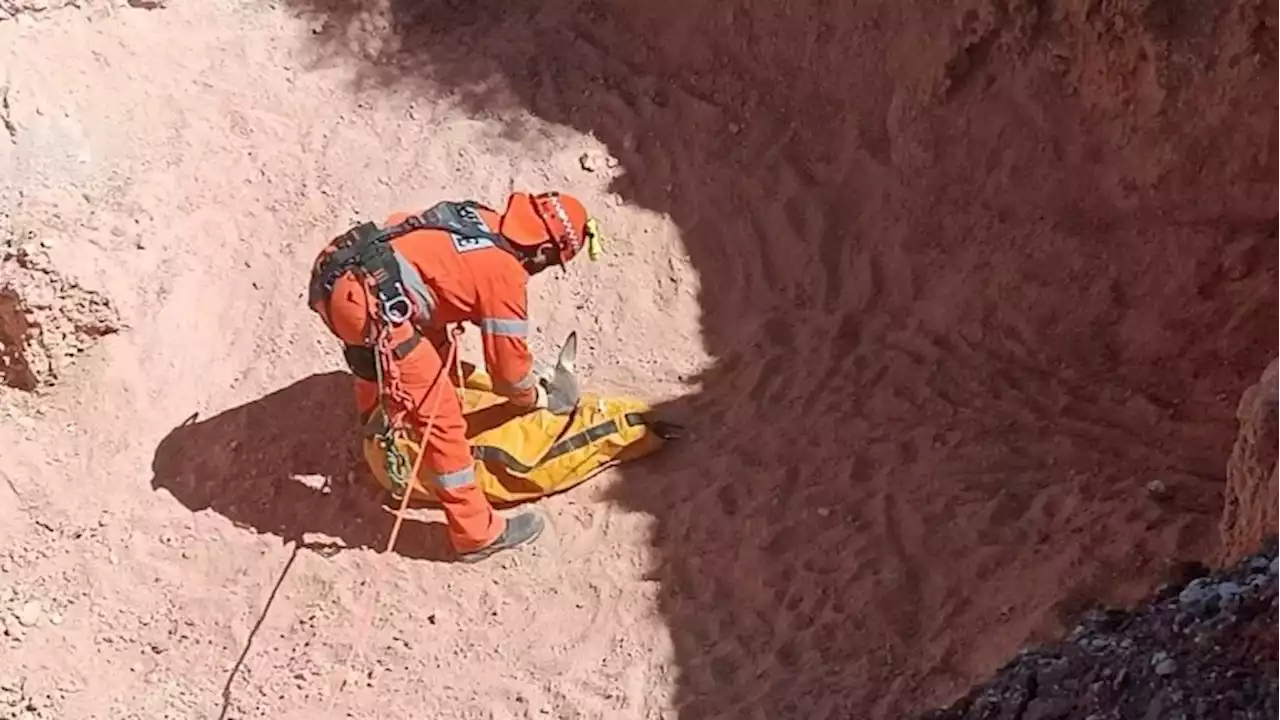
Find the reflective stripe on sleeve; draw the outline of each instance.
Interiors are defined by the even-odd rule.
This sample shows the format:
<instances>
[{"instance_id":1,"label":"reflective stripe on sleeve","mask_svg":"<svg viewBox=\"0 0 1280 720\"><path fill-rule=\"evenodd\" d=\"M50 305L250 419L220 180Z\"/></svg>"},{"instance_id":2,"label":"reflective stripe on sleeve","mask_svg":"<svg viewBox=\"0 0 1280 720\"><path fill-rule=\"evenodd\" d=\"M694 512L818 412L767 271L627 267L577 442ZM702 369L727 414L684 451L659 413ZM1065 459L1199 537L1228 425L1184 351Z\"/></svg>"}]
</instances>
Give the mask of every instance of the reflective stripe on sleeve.
<instances>
[{"instance_id":1,"label":"reflective stripe on sleeve","mask_svg":"<svg viewBox=\"0 0 1280 720\"><path fill-rule=\"evenodd\" d=\"M528 322L524 319L482 318L479 323L482 332L492 335L522 338L526 337L528 333Z\"/></svg>"}]
</instances>

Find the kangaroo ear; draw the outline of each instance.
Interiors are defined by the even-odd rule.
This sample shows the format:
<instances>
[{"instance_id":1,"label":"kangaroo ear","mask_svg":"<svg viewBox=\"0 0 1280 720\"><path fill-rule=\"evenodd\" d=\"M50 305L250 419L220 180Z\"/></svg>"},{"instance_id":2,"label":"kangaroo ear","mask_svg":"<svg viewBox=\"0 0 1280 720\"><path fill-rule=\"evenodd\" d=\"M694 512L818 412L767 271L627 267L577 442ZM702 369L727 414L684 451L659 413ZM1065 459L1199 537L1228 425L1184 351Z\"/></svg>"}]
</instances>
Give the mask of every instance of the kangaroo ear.
<instances>
[{"instance_id":1,"label":"kangaroo ear","mask_svg":"<svg viewBox=\"0 0 1280 720\"><path fill-rule=\"evenodd\" d=\"M577 342L576 331L572 331L566 339L561 349L557 363L561 367L568 371L573 372L575 368L577 349Z\"/></svg>"}]
</instances>

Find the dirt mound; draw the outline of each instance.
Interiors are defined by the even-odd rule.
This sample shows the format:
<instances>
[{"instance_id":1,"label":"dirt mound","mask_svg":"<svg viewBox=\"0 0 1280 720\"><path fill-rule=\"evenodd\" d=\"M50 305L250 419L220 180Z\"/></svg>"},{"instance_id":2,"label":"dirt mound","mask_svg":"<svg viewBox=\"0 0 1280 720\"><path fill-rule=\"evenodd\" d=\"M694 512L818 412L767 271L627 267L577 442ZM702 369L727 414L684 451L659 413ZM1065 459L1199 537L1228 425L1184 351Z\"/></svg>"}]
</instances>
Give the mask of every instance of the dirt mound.
<instances>
[{"instance_id":1,"label":"dirt mound","mask_svg":"<svg viewBox=\"0 0 1280 720\"><path fill-rule=\"evenodd\" d=\"M1275 633L1277 622L1277 561L1275 535L1271 535L1262 551L1242 558L1234 566L1178 584L1161 586L1157 597L1131 609L1095 610L1073 628L1064 641L1049 647L1023 649L991 679L944 710L925 714L922 720L1068 719L1121 720L1157 717L1202 718L1274 718L1280 710Z\"/></svg>"},{"instance_id":2,"label":"dirt mound","mask_svg":"<svg viewBox=\"0 0 1280 720\"><path fill-rule=\"evenodd\" d=\"M55 271L39 244L27 242L11 250L8 245L0 246L0 378L4 385L27 391L52 387L61 376L61 371L100 337L118 332L121 328L121 320L114 306L104 294L84 288Z\"/></svg>"}]
</instances>

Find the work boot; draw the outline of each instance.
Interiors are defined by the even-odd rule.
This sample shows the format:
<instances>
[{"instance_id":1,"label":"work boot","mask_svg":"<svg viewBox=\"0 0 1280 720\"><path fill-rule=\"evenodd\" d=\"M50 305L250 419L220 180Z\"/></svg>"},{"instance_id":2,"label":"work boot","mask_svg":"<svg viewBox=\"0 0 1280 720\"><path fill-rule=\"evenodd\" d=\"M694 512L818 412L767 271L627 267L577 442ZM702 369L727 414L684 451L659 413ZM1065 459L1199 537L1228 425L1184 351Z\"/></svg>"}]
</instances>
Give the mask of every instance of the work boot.
<instances>
[{"instance_id":1,"label":"work boot","mask_svg":"<svg viewBox=\"0 0 1280 720\"><path fill-rule=\"evenodd\" d=\"M473 563L484 559L495 553L520 546L528 543L539 537L545 526L545 521L539 513L529 512L507 518L506 525L502 533L491 544L476 550L458 554L458 561L466 563Z\"/></svg>"}]
</instances>

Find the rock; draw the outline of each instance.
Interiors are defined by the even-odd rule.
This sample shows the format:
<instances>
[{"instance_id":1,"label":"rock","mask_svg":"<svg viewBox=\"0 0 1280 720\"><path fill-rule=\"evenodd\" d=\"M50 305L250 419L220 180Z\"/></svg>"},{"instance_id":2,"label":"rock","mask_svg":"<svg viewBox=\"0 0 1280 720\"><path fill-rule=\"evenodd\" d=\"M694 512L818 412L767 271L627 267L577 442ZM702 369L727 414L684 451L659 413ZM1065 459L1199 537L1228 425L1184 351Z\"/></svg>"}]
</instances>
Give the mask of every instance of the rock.
<instances>
[{"instance_id":1,"label":"rock","mask_svg":"<svg viewBox=\"0 0 1280 720\"><path fill-rule=\"evenodd\" d=\"M16 618L22 626L29 628L34 627L39 624L44 615L43 609L40 602L35 600L25 603L16 614Z\"/></svg>"},{"instance_id":2,"label":"rock","mask_svg":"<svg viewBox=\"0 0 1280 720\"><path fill-rule=\"evenodd\" d=\"M1224 600L1233 599L1241 593L1244 588L1238 583L1228 581L1217 585L1215 589L1220 598Z\"/></svg>"},{"instance_id":3,"label":"rock","mask_svg":"<svg viewBox=\"0 0 1280 720\"><path fill-rule=\"evenodd\" d=\"M1181 604L1186 605L1192 605L1201 603L1216 594L1215 590L1209 586L1209 582L1204 577L1190 582L1179 594L1178 599Z\"/></svg>"},{"instance_id":4,"label":"rock","mask_svg":"<svg viewBox=\"0 0 1280 720\"><path fill-rule=\"evenodd\" d=\"M0 383L24 391L31 391L50 386L59 379L72 360L93 345L100 337L118 332L123 324L113 303L103 294L81 287L51 268L22 261L0 265Z\"/></svg>"},{"instance_id":5,"label":"rock","mask_svg":"<svg viewBox=\"0 0 1280 720\"><path fill-rule=\"evenodd\" d=\"M1164 598L1151 599L1108 618L1109 611L1092 611L1084 616L1069 636L1048 647L1022 650L990 680L942 710L921 716L918 720L993 720L1000 718L1051 720L1062 718L1180 720L1226 717L1271 717L1280 703L1280 690L1268 668L1273 666L1277 586L1253 556L1220 571L1206 568L1203 576L1187 582L1185 575ZM1268 567L1275 551L1268 543L1263 557ZM1217 607L1230 608L1234 604L1243 609L1239 612L1210 612ZM1254 583L1259 576L1267 580L1262 586Z\"/></svg>"},{"instance_id":6,"label":"rock","mask_svg":"<svg viewBox=\"0 0 1280 720\"><path fill-rule=\"evenodd\" d=\"M1233 562L1247 552L1253 552L1263 538L1275 532L1280 519L1280 508L1275 500L1280 491L1277 476L1278 449L1276 439L1280 429L1280 369L1274 359L1266 368L1258 382L1243 393L1236 411L1239 431L1228 462L1223 511L1220 523L1223 550L1219 561L1225 564Z\"/></svg>"},{"instance_id":7,"label":"rock","mask_svg":"<svg viewBox=\"0 0 1280 720\"><path fill-rule=\"evenodd\" d=\"M1163 499L1169 496L1169 487L1162 481L1157 479L1147 483L1146 488L1147 492L1152 498L1159 499Z\"/></svg>"},{"instance_id":8,"label":"rock","mask_svg":"<svg viewBox=\"0 0 1280 720\"><path fill-rule=\"evenodd\" d=\"M1069 698L1060 697L1052 699L1037 698L1028 703L1025 713L1021 716L1025 720L1064 720L1070 717L1073 704Z\"/></svg>"},{"instance_id":9,"label":"rock","mask_svg":"<svg viewBox=\"0 0 1280 720\"><path fill-rule=\"evenodd\" d=\"M1092 609L1083 617L1082 631L1091 630L1105 632L1113 631L1120 627L1127 618L1129 613L1117 608Z\"/></svg>"},{"instance_id":10,"label":"rock","mask_svg":"<svg viewBox=\"0 0 1280 720\"><path fill-rule=\"evenodd\" d=\"M611 155L605 152L594 150L582 153L579 157L579 165L585 171L591 173L595 173L600 171L604 168L616 168L619 164L619 160Z\"/></svg>"}]
</instances>

